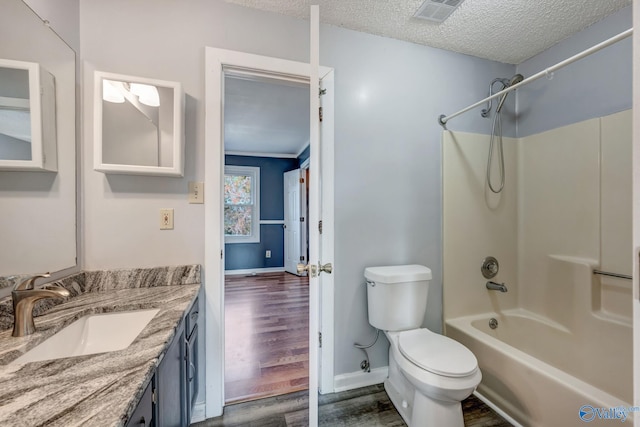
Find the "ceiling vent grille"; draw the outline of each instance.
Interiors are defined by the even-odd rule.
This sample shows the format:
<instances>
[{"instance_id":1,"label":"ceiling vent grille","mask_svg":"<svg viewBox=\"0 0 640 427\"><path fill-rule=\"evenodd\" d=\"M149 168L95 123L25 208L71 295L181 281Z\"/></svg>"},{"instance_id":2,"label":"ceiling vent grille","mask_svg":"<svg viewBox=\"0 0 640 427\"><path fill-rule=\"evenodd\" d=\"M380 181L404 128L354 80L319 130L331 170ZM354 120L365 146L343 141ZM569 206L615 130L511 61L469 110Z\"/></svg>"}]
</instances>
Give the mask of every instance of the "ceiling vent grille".
<instances>
[{"instance_id":1,"label":"ceiling vent grille","mask_svg":"<svg viewBox=\"0 0 640 427\"><path fill-rule=\"evenodd\" d=\"M414 15L414 17L438 23L442 22L465 0L426 0L417 11Z\"/></svg>"}]
</instances>

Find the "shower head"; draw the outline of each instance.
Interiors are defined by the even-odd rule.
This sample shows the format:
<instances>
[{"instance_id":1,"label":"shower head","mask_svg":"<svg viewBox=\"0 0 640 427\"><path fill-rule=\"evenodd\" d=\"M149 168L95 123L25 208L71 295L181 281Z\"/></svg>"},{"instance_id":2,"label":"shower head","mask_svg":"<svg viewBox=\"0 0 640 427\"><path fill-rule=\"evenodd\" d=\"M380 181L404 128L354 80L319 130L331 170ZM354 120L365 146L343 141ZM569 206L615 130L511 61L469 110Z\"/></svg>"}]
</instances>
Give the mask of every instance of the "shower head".
<instances>
[{"instance_id":1,"label":"shower head","mask_svg":"<svg viewBox=\"0 0 640 427\"><path fill-rule=\"evenodd\" d=\"M505 87L505 89L521 82L525 79L524 78L521 74L517 74L513 76L509 82ZM500 100L496 109L496 113L499 113L505 101L508 94L509 93L505 93L500 99Z\"/></svg>"}]
</instances>

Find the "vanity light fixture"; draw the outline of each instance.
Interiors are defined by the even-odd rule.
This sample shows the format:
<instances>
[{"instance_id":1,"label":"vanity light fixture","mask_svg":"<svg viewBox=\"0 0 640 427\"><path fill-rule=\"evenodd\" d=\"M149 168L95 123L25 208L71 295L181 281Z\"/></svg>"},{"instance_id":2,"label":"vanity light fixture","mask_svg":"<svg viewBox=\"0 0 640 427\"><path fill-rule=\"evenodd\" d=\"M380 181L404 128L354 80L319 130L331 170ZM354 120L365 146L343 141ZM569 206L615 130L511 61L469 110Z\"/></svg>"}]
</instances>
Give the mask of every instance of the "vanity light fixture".
<instances>
[{"instance_id":1,"label":"vanity light fixture","mask_svg":"<svg viewBox=\"0 0 640 427\"><path fill-rule=\"evenodd\" d=\"M155 107L159 107L160 103L159 94L157 88L154 86L145 84L137 83L130 83L130 92L135 95L138 96L139 102L148 106Z\"/></svg>"},{"instance_id":2,"label":"vanity light fixture","mask_svg":"<svg viewBox=\"0 0 640 427\"><path fill-rule=\"evenodd\" d=\"M114 103L124 103L126 98L132 95L137 96L140 103L152 107L159 107L160 105L159 93L155 86L138 83L129 83L103 79L103 100Z\"/></svg>"},{"instance_id":3,"label":"vanity light fixture","mask_svg":"<svg viewBox=\"0 0 640 427\"><path fill-rule=\"evenodd\" d=\"M114 103L125 103L125 98L121 91L116 85L122 86L120 82L115 82L105 79L103 82L103 100Z\"/></svg>"}]
</instances>

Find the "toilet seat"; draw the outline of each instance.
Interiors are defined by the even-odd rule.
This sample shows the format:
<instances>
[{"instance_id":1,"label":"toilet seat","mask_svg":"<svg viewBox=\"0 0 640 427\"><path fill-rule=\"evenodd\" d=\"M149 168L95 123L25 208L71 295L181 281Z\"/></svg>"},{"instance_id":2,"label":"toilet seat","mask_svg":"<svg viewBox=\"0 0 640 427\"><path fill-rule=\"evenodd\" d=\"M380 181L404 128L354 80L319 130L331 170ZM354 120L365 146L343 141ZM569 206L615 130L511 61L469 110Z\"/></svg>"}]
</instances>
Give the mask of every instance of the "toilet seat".
<instances>
[{"instance_id":1,"label":"toilet seat","mask_svg":"<svg viewBox=\"0 0 640 427\"><path fill-rule=\"evenodd\" d=\"M434 374L449 377L462 377L470 375L478 369L477 360L471 351L461 344L445 336L434 333L427 329L416 329L402 332L398 335L398 347L402 355L415 365Z\"/></svg>"}]
</instances>

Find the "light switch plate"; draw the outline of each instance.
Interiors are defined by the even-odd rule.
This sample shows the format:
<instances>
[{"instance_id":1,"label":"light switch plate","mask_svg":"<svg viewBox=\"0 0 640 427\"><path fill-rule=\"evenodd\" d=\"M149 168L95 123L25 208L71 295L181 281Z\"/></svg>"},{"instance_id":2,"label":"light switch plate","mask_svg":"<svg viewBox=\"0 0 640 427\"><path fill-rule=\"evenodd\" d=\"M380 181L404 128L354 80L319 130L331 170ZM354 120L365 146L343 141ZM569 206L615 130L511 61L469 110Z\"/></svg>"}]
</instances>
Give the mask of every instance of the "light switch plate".
<instances>
[{"instance_id":1,"label":"light switch plate","mask_svg":"<svg viewBox=\"0 0 640 427\"><path fill-rule=\"evenodd\" d=\"M188 191L189 195L188 198L188 202L192 204L200 204L204 203L204 182L196 182L190 181L188 185Z\"/></svg>"},{"instance_id":2,"label":"light switch plate","mask_svg":"<svg viewBox=\"0 0 640 427\"><path fill-rule=\"evenodd\" d=\"M170 209L160 209L160 230L170 230L174 228L174 209Z\"/></svg>"}]
</instances>

